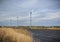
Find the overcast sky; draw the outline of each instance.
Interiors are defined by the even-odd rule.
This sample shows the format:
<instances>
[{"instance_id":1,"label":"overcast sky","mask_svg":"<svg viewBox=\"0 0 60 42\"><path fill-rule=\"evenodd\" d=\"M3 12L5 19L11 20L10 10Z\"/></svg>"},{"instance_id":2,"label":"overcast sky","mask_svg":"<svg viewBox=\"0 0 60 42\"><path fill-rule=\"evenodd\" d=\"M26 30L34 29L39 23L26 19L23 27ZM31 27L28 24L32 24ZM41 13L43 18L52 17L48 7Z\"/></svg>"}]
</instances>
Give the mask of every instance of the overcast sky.
<instances>
[{"instance_id":1,"label":"overcast sky","mask_svg":"<svg viewBox=\"0 0 60 42\"><path fill-rule=\"evenodd\" d=\"M29 19L30 14L29 14L31 10L32 12L32 25L37 26L60 26L60 0L0 0L0 25L4 25L5 27L5 25L9 26L10 25L14 26L15 25L16 27L17 23L17 15L18 17L18 25L22 26L26 26L30 25L29 22L30 17Z\"/></svg>"}]
</instances>

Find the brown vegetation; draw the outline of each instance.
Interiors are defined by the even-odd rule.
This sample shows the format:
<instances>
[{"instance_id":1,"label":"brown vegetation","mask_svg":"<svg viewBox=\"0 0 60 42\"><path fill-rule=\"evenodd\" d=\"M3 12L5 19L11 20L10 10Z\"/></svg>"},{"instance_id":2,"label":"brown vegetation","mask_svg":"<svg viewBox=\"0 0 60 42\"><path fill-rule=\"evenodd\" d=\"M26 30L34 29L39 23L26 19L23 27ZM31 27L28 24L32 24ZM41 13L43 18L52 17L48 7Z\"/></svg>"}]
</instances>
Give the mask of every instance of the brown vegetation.
<instances>
[{"instance_id":1,"label":"brown vegetation","mask_svg":"<svg viewBox=\"0 0 60 42\"><path fill-rule=\"evenodd\" d=\"M19 29L7 28L0 28L0 42L33 42L33 39L31 33L29 32L25 29Z\"/></svg>"}]
</instances>

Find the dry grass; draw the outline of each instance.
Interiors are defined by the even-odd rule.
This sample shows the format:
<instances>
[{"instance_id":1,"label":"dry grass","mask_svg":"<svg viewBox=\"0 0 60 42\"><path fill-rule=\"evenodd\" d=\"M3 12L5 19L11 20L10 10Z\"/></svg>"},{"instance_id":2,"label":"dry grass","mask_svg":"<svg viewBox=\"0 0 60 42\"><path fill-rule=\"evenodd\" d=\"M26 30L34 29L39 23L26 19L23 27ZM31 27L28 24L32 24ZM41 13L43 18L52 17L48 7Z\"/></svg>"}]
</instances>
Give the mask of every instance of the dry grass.
<instances>
[{"instance_id":1,"label":"dry grass","mask_svg":"<svg viewBox=\"0 0 60 42\"><path fill-rule=\"evenodd\" d=\"M18 29L6 28L0 28L0 42L33 42L33 39L31 33L24 29Z\"/></svg>"},{"instance_id":2,"label":"dry grass","mask_svg":"<svg viewBox=\"0 0 60 42\"><path fill-rule=\"evenodd\" d=\"M49 28L46 30L60 30L60 28Z\"/></svg>"},{"instance_id":3,"label":"dry grass","mask_svg":"<svg viewBox=\"0 0 60 42\"><path fill-rule=\"evenodd\" d=\"M14 29L14 31L25 35L31 36L31 32L27 32L29 31L27 29L23 29L22 28L18 29Z\"/></svg>"},{"instance_id":4,"label":"dry grass","mask_svg":"<svg viewBox=\"0 0 60 42\"><path fill-rule=\"evenodd\" d=\"M32 28L35 29L46 30L60 30L60 28Z\"/></svg>"}]
</instances>

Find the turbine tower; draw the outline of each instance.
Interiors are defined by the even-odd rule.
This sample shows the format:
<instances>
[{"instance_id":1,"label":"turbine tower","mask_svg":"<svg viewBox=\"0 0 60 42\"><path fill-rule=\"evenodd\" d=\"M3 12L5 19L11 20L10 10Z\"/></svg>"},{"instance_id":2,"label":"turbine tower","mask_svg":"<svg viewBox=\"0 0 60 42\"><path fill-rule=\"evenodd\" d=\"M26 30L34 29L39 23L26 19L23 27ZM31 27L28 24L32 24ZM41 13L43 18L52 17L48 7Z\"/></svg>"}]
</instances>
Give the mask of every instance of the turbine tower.
<instances>
[{"instance_id":1,"label":"turbine tower","mask_svg":"<svg viewBox=\"0 0 60 42\"><path fill-rule=\"evenodd\" d=\"M18 26L18 15L17 17L17 28Z\"/></svg>"},{"instance_id":2,"label":"turbine tower","mask_svg":"<svg viewBox=\"0 0 60 42\"><path fill-rule=\"evenodd\" d=\"M11 21L12 23L11 18L12 17L9 17L10 21L9 19L10 24L9 22L10 26L12 26Z\"/></svg>"},{"instance_id":3,"label":"turbine tower","mask_svg":"<svg viewBox=\"0 0 60 42\"><path fill-rule=\"evenodd\" d=\"M33 28L31 27L32 25L32 11L30 11L30 28Z\"/></svg>"}]
</instances>

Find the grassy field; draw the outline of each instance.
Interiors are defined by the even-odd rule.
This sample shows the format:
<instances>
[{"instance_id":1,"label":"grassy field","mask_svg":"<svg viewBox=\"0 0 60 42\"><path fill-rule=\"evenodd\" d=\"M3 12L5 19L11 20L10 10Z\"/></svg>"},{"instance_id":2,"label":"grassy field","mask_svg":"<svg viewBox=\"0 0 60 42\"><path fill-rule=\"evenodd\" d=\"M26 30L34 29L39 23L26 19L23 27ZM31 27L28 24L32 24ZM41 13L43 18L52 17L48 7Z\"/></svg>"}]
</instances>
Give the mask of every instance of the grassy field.
<instances>
[{"instance_id":1,"label":"grassy field","mask_svg":"<svg viewBox=\"0 0 60 42\"><path fill-rule=\"evenodd\" d=\"M2 27L3 29L4 27L9 28L14 28L25 29L38 29L49 30L60 30L60 26L31 26L31 28L28 26L17 26L19 27L15 26L3 26L3 28L1 25L0 28Z\"/></svg>"},{"instance_id":2,"label":"grassy field","mask_svg":"<svg viewBox=\"0 0 60 42\"><path fill-rule=\"evenodd\" d=\"M0 42L33 42L33 40L34 40L32 35L34 35L29 31L27 30L30 29L34 29L47 30L60 30L60 26L53 26L55 27L49 26L31 26L31 28L28 27L30 26L17 26L19 27L13 26L2 26L4 27L0 26Z\"/></svg>"},{"instance_id":3,"label":"grassy field","mask_svg":"<svg viewBox=\"0 0 60 42\"><path fill-rule=\"evenodd\" d=\"M22 29L13 28L9 28L3 27L5 28L0 28L0 42L33 42L33 40L31 32L30 33L27 29L23 29L21 28Z\"/></svg>"}]
</instances>

